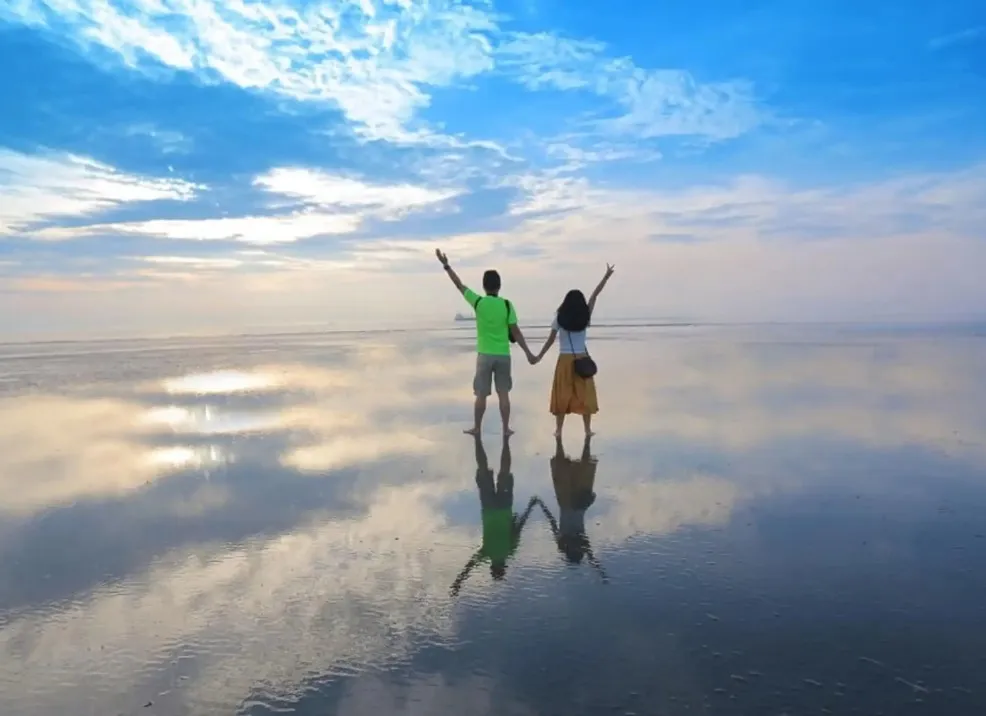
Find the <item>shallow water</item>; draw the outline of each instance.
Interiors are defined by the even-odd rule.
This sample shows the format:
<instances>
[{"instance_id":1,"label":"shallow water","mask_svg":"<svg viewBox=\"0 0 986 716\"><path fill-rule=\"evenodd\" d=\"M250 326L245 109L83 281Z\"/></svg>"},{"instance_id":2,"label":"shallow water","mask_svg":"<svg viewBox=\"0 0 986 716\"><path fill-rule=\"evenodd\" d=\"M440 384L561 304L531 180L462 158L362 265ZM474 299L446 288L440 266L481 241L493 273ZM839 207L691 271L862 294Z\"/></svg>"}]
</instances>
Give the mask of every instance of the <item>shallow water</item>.
<instances>
[{"instance_id":1,"label":"shallow water","mask_svg":"<svg viewBox=\"0 0 986 716\"><path fill-rule=\"evenodd\" d=\"M0 714L189 714L608 714L983 714L986 703L986 339L958 331L868 331L827 328L623 327L595 330L592 350L600 365L598 432L584 461L579 425L566 428L564 460L556 458L547 398L551 366L515 362L515 428L507 468L514 477L512 509L519 514L538 496L501 580L481 561L451 595L452 585L483 542L475 445L460 432L470 415L471 341L468 327L447 331L0 346ZM584 513L585 539L563 537L571 559L559 547L548 515L566 531L579 517L571 492L596 495ZM501 439L493 407L483 440L490 470L501 471Z\"/></svg>"}]
</instances>

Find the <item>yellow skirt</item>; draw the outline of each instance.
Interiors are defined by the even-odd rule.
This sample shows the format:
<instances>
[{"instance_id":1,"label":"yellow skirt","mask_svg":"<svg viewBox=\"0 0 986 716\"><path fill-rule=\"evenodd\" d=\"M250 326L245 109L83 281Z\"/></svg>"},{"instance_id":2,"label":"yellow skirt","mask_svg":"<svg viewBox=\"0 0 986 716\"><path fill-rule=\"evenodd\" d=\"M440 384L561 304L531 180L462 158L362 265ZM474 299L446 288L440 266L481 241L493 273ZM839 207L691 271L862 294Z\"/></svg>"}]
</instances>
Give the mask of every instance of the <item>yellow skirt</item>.
<instances>
[{"instance_id":1,"label":"yellow skirt","mask_svg":"<svg viewBox=\"0 0 986 716\"><path fill-rule=\"evenodd\" d=\"M577 356L570 354L560 354L556 363L550 399L550 412L554 415L576 414L585 415L591 415L598 412L598 404L594 378L585 379L575 374L574 363Z\"/></svg>"}]
</instances>

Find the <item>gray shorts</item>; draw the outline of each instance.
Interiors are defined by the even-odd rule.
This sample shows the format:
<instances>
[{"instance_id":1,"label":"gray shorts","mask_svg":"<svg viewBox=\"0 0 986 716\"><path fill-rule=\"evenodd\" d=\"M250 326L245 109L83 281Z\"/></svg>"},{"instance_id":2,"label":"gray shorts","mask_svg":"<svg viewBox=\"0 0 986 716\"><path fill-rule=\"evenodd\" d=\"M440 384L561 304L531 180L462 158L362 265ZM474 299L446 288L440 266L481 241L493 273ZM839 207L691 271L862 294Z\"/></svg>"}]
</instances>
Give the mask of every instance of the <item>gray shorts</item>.
<instances>
[{"instance_id":1,"label":"gray shorts","mask_svg":"<svg viewBox=\"0 0 986 716\"><path fill-rule=\"evenodd\" d=\"M478 397L485 397L490 395L495 381L496 393L507 393L511 391L512 387L511 358L509 355L497 355L477 354L476 370L473 384L474 394Z\"/></svg>"}]
</instances>

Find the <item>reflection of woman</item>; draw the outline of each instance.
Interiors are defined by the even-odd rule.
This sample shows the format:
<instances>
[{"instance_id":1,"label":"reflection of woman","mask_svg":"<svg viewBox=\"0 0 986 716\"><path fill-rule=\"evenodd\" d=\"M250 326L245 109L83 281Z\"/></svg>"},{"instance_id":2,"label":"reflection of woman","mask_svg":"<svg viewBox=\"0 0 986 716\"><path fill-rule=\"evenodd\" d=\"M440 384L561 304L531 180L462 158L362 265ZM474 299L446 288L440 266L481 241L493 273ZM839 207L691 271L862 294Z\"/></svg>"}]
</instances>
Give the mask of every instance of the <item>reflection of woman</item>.
<instances>
[{"instance_id":1,"label":"reflection of woman","mask_svg":"<svg viewBox=\"0 0 986 716\"><path fill-rule=\"evenodd\" d=\"M565 456L563 444L559 436L556 440L556 451L550 462L552 480L559 509L559 518L558 522L542 502L541 507L550 524L559 550L571 564L580 564L584 558L606 578L605 573L593 555L590 542L585 530L585 517L587 509L595 502L596 495L593 490L598 462L591 455L590 438L586 438L581 456L577 461Z\"/></svg>"},{"instance_id":2,"label":"reflection of woman","mask_svg":"<svg viewBox=\"0 0 986 716\"><path fill-rule=\"evenodd\" d=\"M451 594L457 594L473 569L482 562L489 560L492 577L497 580L504 579L507 561L515 552L518 547L522 530L535 504L535 498L531 499L523 515L513 514L513 476L511 470L511 455L508 438L504 438L499 472L494 483L493 471L489 468L487 455L481 438L478 434L475 438L476 461L477 465L476 482L480 498L483 539L482 545L468 562L451 587Z\"/></svg>"},{"instance_id":3,"label":"reflection of woman","mask_svg":"<svg viewBox=\"0 0 986 716\"><path fill-rule=\"evenodd\" d=\"M586 436L592 436L591 425L592 415L599 411L594 378L580 376L576 371L576 360L588 356L586 341L587 331L597 298L613 273L613 265L607 265L606 273L587 301L582 291L575 289L568 292L559 308L546 342L534 361L539 362L557 338L559 343L559 354L555 369L550 398L550 411L556 418L556 435L560 437L566 414L577 414L582 415Z\"/></svg>"}]
</instances>

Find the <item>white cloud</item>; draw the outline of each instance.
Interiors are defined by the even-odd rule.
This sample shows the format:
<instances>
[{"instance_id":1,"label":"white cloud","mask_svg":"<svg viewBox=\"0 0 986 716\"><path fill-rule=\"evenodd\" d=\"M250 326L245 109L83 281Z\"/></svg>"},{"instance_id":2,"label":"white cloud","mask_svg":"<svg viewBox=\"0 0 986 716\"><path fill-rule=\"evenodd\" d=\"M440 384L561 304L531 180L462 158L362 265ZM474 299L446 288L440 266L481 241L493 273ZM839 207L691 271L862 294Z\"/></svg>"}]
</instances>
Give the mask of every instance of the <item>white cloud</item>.
<instances>
[{"instance_id":1,"label":"white cloud","mask_svg":"<svg viewBox=\"0 0 986 716\"><path fill-rule=\"evenodd\" d=\"M278 168L255 179L254 183L271 192L295 198L318 205L370 209L387 216L399 216L416 209L455 197L461 192L454 189L434 189L406 184L388 185L367 183L355 179L302 168Z\"/></svg>"},{"instance_id":2,"label":"white cloud","mask_svg":"<svg viewBox=\"0 0 986 716\"><path fill-rule=\"evenodd\" d=\"M77 329L111 317L121 325L155 322L178 329L251 324L261 313L266 321L326 321L325 305L332 305L331 320L348 326L369 325L392 326L452 316L460 308L441 274L435 276L434 245L448 251L465 281L475 283L483 267L499 268L525 322L543 319L568 287L593 282L607 261L617 263L620 274L605 302L607 315L727 320L936 319L969 316L986 304L986 286L980 276L986 253L979 231L986 222L986 166L961 171L910 175L854 186L793 186L764 176L748 176L717 184L658 190L599 185L580 178L535 173L513 177L508 184L522 193L509 208L512 224L484 232L456 233L427 240L417 236L349 236L330 253L302 258L263 254L270 263L264 271L229 270L219 286L204 279L193 294L142 285L126 289L129 299L120 302L119 291L84 291L76 285L54 284L63 293L72 289L77 313L66 317L63 296L44 298L53 286L3 278L3 286L23 293L3 325L24 329L26 315L41 315L53 327ZM265 230L214 224L214 238L243 236L266 243L308 233L274 218ZM195 222L176 224L146 222L129 228L133 232L163 236L198 236ZM249 317L238 309L248 299L258 307ZM415 295L416 301L394 302L393 295ZM326 233L318 223L307 231ZM248 259L233 251L229 258Z\"/></svg>"},{"instance_id":3,"label":"white cloud","mask_svg":"<svg viewBox=\"0 0 986 716\"><path fill-rule=\"evenodd\" d=\"M552 171L559 173L570 172L582 169L590 164L621 161L643 163L659 159L662 153L633 142L622 144L600 141L600 137L569 136L558 138L546 145L545 150L548 157L563 163ZM590 140L592 148L588 149L578 146L579 141Z\"/></svg>"},{"instance_id":4,"label":"white cloud","mask_svg":"<svg viewBox=\"0 0 986 716\"><path fill-rule=\"evenodd\" d=\"M282 216L254 216L197 220L155 220L91 225L79 228L64 229L60 228L46 229L35 233L36 238L52 240L66 240L86 235L107 234L135 234L175 240L212 241L226 240L258 245L266 245L292 242L316 236L351 233L359 227L361 217L351 214L327 214L311 212L301 212Z\"/></svg>"},{"instance_id":5,"label":"white cloud","mask_svg":"<svg viewBox=\"0 0 986 716\"><path fill-rule=\"evenodd\" d=\"M157 146L162 153L166 154L187 153L192 149L193 143L191 139L179 132L172 130L161 129L150 123L143 123L130 126L126 130L126 134L130 136L141 136L146 137Z\"/></svg>"},{"instance_id":6,"label":"white cloud","mask_svg":"<svg viewBox=\"0 0 986 716\"><path fill-rule=\"evenodd\" d=\"M213 79L217 76L243 88L261 90L304 101L328 102L338 107L358 133L368 138L449 148L468 146L504 153L500 147L487 141L470 142L439 134L415 116L430 104L432 89L452 86L498 68L530 89L583 90L609 100L620 115L604 123L610 131L647 138L668 135L688 135L719 139L737 136L760 122L748 86L743 82L699 83L687 72L676 69L647 70L636 66L629 58L607 57L605 44L548 34L502 33L499 16L483 4L472 5L450 0L325 1L299 9L280 1L263 4L209 0L145 0L135 5L118 0L61 0L56 6L23 0L9 13L18 20L64 34L85 48L94 43L113 52L130 68L146 71L160 65ZM57 20L46 24L45 14L57 15Z\"/></svg>"},{"instance_id":7,"label":"white cloud","mask_svg":"<svg viewBox=\"0 0 986 716\"><path fill-rule=\"evenodd\" d=\"M97 234L138 234L176 240L229 240L258 245L286 243L323 235L335 235L355 232L367 217L395 220L409 213L457 196L460 192L456 189L435 189L407 184L386 185L369 183L350 178L302 168L277 168L255 179L253 183L272 193L300 201L307 205L307 209L281 215L261 215L204 219L158 219L135 222L124 222L67 228L52 227L34 232L35 238L51 240L62 240Z\"/></svg>"},{"instance_id":8,"label":"white cloud","mask_svg":"<svg viewBox=\"0 0 986 716\"><path fill-rule=\"evenodd\" d=\"M145 256L143 257L135 257L135 260L152 264L174 266L188 267L200 269L217 269L236 268L242 265L244 262L240 260L227 258L194 257L172 256Z\"/></svg>"},{"instance_id":9,"label":"white cloud","mask_svg":"<svg viewBox=\"0 0 986 716\"><path fill-rule=\"evenodd\" d=\"M751 85L743 82L698 83L688 72L677 70L664 70L635 73L629 60L622 60L608 70L608 76L600 82L601 93L609 95L624 109L625 114L603 123L603 127L619 133L644 138L664 136L697 136L712 140L730 139L741 135L757 126L761 120L759 111L754 108Z\"/></svg>"},{"instance_id":10,"label":"white cloud","mask_svg":"<svg viewBox=\"0 0 986 716\"><path fill-rule=\"evenodd\" d=\"M555 177L551 173L516 175L505 180L504 185L522 190L522 198L509 209L511 215L519 215L544 212L563 212L580 210L596 205L599 198L599 192L593 190L588 180L577 177Z\"/></svg>"},{"instance_id":11,"label":"white cloud","mask_svg":"<svg viewBox=\"0 0 986 716\"><path fill-rule=\"evenodd\" d=\"M9 22L18 22L29 25L42 25L45 21L45 6L34 0L7 0L7 2L0 4L0 19Z\"/></svg>"},{"instance_id":12,"label":"white cloud","mask_svg":"<svg viewBox=\"0 0 986 716\"><path fill-rule=\"evenodd\" d=\"M120 172L111 167L87 158L69 154L28 155L0 148L0 235L8 235L24 230L34 223L57 218L85 216L117 207L128 203L158 200L186 200L191 198L199 187L181 180L148 178Z\"/></svg>"},{"instance_id":13,"label":"white cloud","mask_svg":"<svg viewBox=\"0 0 986 716\"><path fill-rule=\"evenodd\" d=\"M286 243L323 235L335 235L355 232L366 218L393 220L459 195L459 189L436 189L408 184L377 184L303 168L277 168L255 178L254 183L271 193L304 203L306 208L289 213L201 219L156 219L132 222L99 223L75 227L49 227L31 232L33 238L53 241L68 240L88 235L115 234L137 234L177 240L229 240L258 245ZM161 191L172 186L166 182L140 184L134 188L120 180L121 185L130 191L129 197L162 198ZM176 183L180 190L191 192L191 185ZM98 208L105 208L105 200Z\"/></svg>"},{"instance_id":14,"label":"white cloud","mask_svg":"<svg viewBox=\"0 0 986 716\"><path fill-rule=\"evenodd\" d=\"M756 127L762 120L760 111L756 108L750 85L743 81L700 83L689 72L678 69L648 69L637 67L629 57L612 58L605 54L606 46L598 42L564 38L550 33L515 33L497 46L497 59L501 66L531 90L552 89L589 92L611 101L618 115L598 122L600 129L645 139L663 136L695 136L713 140L734 138Z\"/></svg>"},{"instance_id":15,"label":"white cloud","mask_svg":"<svg viewBox=\"0 0 986 716\"><path fill-rule=\"evenodd\" d=\"M136 65L142 55L155 58L167 65L180 69L193 69L194 57L190 46L164 29L142 22L140 18L120 11L109 2L95 2L86 4L90 14L91 22L83 32L83 38L88 41L112 48L119 53L127 64ZM58 4L63 7L70 6L66 3Z\"/></svg>"},{"instance_id":16,"label":"white cloud","mask_svg":"<svg viewBox=\"0 0 986 716\"><path fill-rule=\"evenodd\" d=\"M429 104L428 87L447 86L493 68L489 35L496 27L492 17L480 9L449 0L425 3L400 0L353 3L340 0L318 3L300 10L285 3L211 2L207 0L154 0L135 4L112 1L63 0L46 11L59 17L48 29L67 33L82 46L96 43L118 54L126 66L140 70L158 64L222 79L245 88L269 91L300 100L332 102L369 138L413 142L428 141L431 135L422 128L408 128L415 112ZM11 13L23 22L41 24L45 9L40 2L21 2Z\"/></svg>"},{"instance_id":17,"label":"white cloud","mask_svg":"<svg viewBox=\"0 0 986 716\"><path fill-rule=\"evenodd\" d=\"M535 34L525 33L514 33L497 45L497 58L501 67L509 70L519 81L530 89L552 88L566 90L593 89L593 74L589 69L601 60L606 45L595 41L564 38L547 32Z\"/></svg>"},{"instance_id":18,"label":"white cloud","mask_svg":"<svg viewBox=\"0 0 986 716\"><path fill-rule=\"evenodd\" d=\"M986 218L986 164L960 171L914 174L866 184L807 187L796 187L763 175L740 176L723 183L690 186L680 189L651 190L594 185L582 178L557 175L551 172L516 175L505 182L524 191L510 211L516 214L531 212L559 212L553 220L573 231L575 223L603 231L619 222L635 222L637 239L645 239L652 233L695 233L699 238L718 240L752 239L785 243L824 238L833 240L889 238L902 240L909 236L974 237Z\"/></svg>"}]
</instances>

